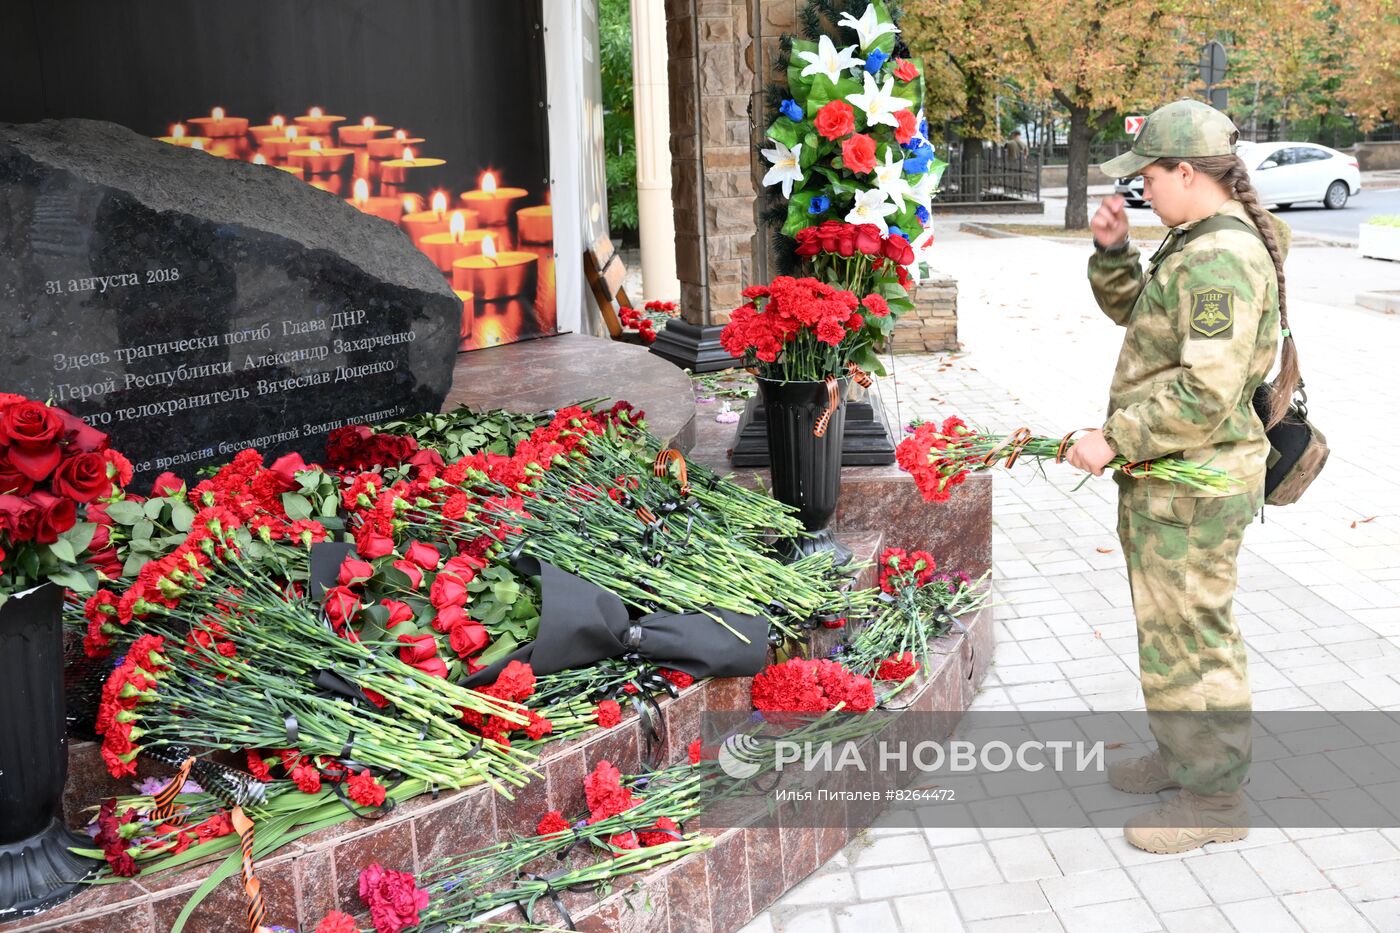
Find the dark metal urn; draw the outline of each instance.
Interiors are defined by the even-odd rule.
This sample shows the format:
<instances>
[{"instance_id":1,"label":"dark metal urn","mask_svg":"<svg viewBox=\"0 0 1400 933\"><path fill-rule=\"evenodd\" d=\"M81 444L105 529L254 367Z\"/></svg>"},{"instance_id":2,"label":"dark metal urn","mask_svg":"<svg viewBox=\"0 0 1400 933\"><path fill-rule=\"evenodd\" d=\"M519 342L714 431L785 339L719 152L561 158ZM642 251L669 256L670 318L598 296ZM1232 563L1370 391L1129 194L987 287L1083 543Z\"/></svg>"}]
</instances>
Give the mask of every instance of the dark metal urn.
<instances>
[{"instance_id":1,"label":"dark metal urn","mask_svg":"<svg viewBox=\"0 0 1400 933\"><path fill-rule=\"evenodd\" d=\"M835 514L840 492L842 451L849 379L836 380L836 406L831 410L832 393L825 381L784 382L758 377L757 381L767 415L766 420L773 497L798 509L798 516L811 536L780 542L780 550L792 560L819 551L831 551L834 566L843 566L851 561L853 552L836 538L828 526ZM817 435L818 423L830 411L824 432Z\"/></svg>"},{"instance_id":2,"label":"dark metal urn","mask_svg":"<svg viewBox=\"0 0 1400 933\"><path fill-rule=\"evenodd\" d=\"M62 588L50 582L40 587L10 596L0 608L0 713L4 724L0 731L0 919L8 919L51 907L79 892L100 863L71 853L72 846L92 847L91 839L69 831L64 820L63 799L68 763L63 671Z\"/></svg>"}]
</instances>

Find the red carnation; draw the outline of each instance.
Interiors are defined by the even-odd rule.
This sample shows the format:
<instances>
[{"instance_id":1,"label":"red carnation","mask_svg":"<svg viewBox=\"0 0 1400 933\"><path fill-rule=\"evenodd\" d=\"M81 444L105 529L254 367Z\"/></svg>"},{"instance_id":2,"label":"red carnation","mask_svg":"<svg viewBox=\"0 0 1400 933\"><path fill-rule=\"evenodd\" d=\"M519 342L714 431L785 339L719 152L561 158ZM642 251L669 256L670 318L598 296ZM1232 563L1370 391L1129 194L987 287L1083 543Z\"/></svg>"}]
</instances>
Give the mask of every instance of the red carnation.
<instances>
[{"instance_id":1,"label":"red carnation","mask_svg":"<svg viewBox=\"0 0 1400 933\"><path fill-rule=\"evenodd\" d=\"M599 726L603 728L610 728L619 724L621 719L621 710L619 704L614 700L602 700L595 709L595 716Z\"/></svg>"},{"instance_id":2,"label":"red carnation","mask_svg":"<svg viewBox=\"0 0 1400 933\"><path fill-rule=\"evenodd\" d=\"M359 929L353 918L349 915L339 911L330 911L315 929L314 933L359 933Z\"/></svg>"},{"instance_id":3,"label":"red carnation","mask_svg":"<svg viewBox=\"0 0 1400 933\"><path fill-rule=\"evenodd\" d=\"M910 652L901 653L881 661L876 672L876 679L884 681L903 681L914 675L920 667Z\"/></svg>"},{"instance_id":4,"label":"red carnation","mask_svg":"<svg viewBox=\"0 0 1400 933\"><path fill-rule=\"evenodd\" d=\"M688 760L691 765L695 765L699 763L703 756L702 751L703 748L701 739L697 738L690 743L687 748L687 754Z\"/></svg>"},{"instance_id":5,"label":"red carnation","mask_svg":"<svg viewBox=\"0 0 1400 933\"><path fill-rule=\"evenodd\" d=\"M814 121L817 131L828 140L837 140L853 132L855 127L853 107L843 101L835 100L826 104L817 111Z\"/></svg>"},{"instance_id":6,"label":"red carnation","mask_svg":"<svg viewBox=\"0 0 1400 933\"><path fill-rule=\"evenodd\" d=\"M429 894L417 888L414 876L410 873L386 870L376 863L371 863L361 872L358 888L360 899L368 908L377 933L398 933L421 922L419 912L428 906Z\"/></svg>"},{"instance_id":7,"label":"red carnation","mask_svg":"<svg viewBox=\"0 0 1400 933\"><path fill-rule=\"evenodd\" d=\"M660 845L677 840L679 836L679 827L671 818L663 816L658 818L652 829L639 831L637 835L640 844L645 847Z\"/></svg>"},{"instance_id":8,"label":"red carnation","mask_svg":"<svg viewBox=\"0 0 1400 933\"><path fill-rule=\"evenodd\" d=\"M291 778L301 792L310 794L319 792L321 785L321 774L310 762L296 765L291 772Z\"/></svg>"},{"instance_id":9,"label":"red carnation","mask_svg":"<svg viewBox=\"0 0 1400 933\"><path fill-rule=\"evenodd\" d=\"M537 823L537 835L544 836L569 831L572 827L559 811L550 810Z\"/></svg>"},{"instance_id":10,"label":"red carnation","mask_svg":"<svg viewBox=\"0 0 1400 933\"><path fill-rule=\"evenodd\" d=\"M865 296L862 300L864 306L874 317L884 317L888 315L890 310L886 301L881 295L871 293Z\"/></svg>"},{"instance_id":11,"label":"red carnation","mask_svg":"<svg viewBox=\"0 0 1400 933\"><path fill-rule=\"evenodd\" d=\"M842 143L842 157L846 168L857 175L872 172L876 165L876 150L875 141L870 136L863 134L854 134Z\"/></svg>"},{"instance_id":12,"label":"red carnation","mask_svg":"<svg viewBox=\"0 0 1400 933\"><path fill-rule=\"evenodd\" d=\"M688 673L678 670L663 667L660 671L661 675L677 687L681 689L685 689L694 683L694 677Z\"/></svg>"},{"instance_id":13,"label":"red carnation","mask_svg":"<svg viewBox=\"0 0 1400 933\"><path fill-rule=\"evenodd\" d=\"M382 805L386 798L386 791L375 779L367 768L356 774L352 775L347 782L347 794L355 803L368 807L376 807Z\"/></svg>"},{"instance_id":14,"label":"red carnation","mask_svg":"<svg viewBox=\"0 0 1400 933\"><path fill-rule=\"evenodd\" d=\"M608 760L601 760L590 774L584 780L585 797L590 811L589 823L595 823L628 810L642 801L634 799L630 790L621 786L621 774Z\"/></svg>"}]
</instances>

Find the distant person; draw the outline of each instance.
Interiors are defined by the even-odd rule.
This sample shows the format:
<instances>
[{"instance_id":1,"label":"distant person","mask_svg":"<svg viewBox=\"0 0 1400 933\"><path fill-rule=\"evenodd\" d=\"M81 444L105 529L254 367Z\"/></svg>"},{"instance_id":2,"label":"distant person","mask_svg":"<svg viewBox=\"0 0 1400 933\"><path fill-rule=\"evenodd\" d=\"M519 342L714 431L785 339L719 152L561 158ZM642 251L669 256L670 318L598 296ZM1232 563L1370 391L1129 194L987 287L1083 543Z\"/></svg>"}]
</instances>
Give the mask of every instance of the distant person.
<instances>
[{"instance_id":1,"label":"distant person","mask_svg":"<svg viewBox=\"0 0 1400 933\"><path fill-rule=\"evenodd\" d=\"M1018 160L1024 159L1028 153L1028 146L1023 137L1021 130L1013 130L1005 145L1005 153L1008 158Z\"/></svg>"},{"instance_id":2,"label":"distant person","mask_svg":"<svg viewBox=\"0 0 1400 933\"><path fill-rule=\"evenodd\" d=\"M1136 478L1115 474L1119 487L1118 525L1137 623L1141 687L1157 751L1143 758L1111 763L1108 780L1118 790L1147 794L1180 787L1179 795L1127 821L1124 834L1130 844L1155 853L1178 853L1212 842L1238 841L1248 834L1248 814L1240 788L1249 768L1251 699L1244 642L1233 611L1242 536L1264 500L1264 478L1271 447L1251 399L1283 350L1280 371L1274 382L1271 423L1281 419L1300 377L1287 322L1283 266L1289 231L1264 211L1235 150L1239 132L1225 115L1198 101L1181 100L1149 114L1130 150L1100 167L1110 177L1144 176L1144 196L1171 231L1144 273L1120 196L1106 198L1090 222L1096 251L1089 261L1089 280L1100 308L1125 331L1103 428L1086 434L1069 452L1069 462L1098 476L1117 454L1138 464ZM1150 476L1149 460L1172 456L1224 469L1241 484L1227 493L1199 491Z\"/></svg>"}]
</instances>

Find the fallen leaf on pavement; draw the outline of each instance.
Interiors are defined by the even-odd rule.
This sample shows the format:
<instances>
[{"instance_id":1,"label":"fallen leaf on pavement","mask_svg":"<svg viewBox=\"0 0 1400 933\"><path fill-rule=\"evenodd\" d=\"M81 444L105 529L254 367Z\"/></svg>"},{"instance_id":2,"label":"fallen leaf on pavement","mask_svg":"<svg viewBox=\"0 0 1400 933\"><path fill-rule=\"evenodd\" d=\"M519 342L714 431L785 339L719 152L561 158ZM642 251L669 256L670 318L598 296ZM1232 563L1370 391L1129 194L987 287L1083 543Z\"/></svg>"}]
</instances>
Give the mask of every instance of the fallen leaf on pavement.
<instances>
[{"instance_id":1,"label":"fallen leaf on pavement","mask_svg":"<svg viewBox=\"0 0 1400 933\"><path fill-rule=\"evenodd\" d=\"M1121 742L1114 742L1105 744L1105 749L1110 750L1119 748L1124 747L1125 743Z\"/></svg>"},{"instance_id":2,"label":"fallen leaf on pavement","mask_svg":"<svg viewBox=\"0 0 1400 933\"><path fill-rule=\"evenodd\" d=\"M1096 549L1098 553L1104 554L1108 554L1113 553L1115 549L1111 548L1101 547L1097 547Z\"/></svg>"},{"instance_id":3,"label":"fallen leaf on pavement","mask_svg":"<svg viewBox=\"0 0 1400 933\"><path fill-rule=\"evenodd\" d=\"M1093 631L1094 638L1102 638L1101 632L1097 629Z\"/></svg>"}]
</instances>

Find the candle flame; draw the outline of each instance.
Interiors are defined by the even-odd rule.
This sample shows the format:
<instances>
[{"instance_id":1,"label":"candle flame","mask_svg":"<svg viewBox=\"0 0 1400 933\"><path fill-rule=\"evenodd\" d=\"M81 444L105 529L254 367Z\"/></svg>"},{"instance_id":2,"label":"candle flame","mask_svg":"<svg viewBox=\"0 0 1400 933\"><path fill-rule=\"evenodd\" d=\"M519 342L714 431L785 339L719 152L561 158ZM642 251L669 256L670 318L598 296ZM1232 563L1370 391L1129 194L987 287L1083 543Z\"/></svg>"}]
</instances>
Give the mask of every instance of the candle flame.
<instances>
[{"instance_id":1,"label":"candle flame","mask_svg":"<svg viewBox=\"0 0 1400 933\"><path fill-rule=\"evenodd\" d=\"M414 213L418 211L419 207L419 197L415 194L408 194L403 197L403 209L405 214Z\"/></svg>"},{"instance_id":2,"label":"candle flame","mask_svg":"<svg viewBox=\"0 0 1400 933\"><path fill-rule=\"evenodd\" d=\"M211 117L215 120L221 120L225 119L225 110L221 107L217 106L211 109Z\"/></svg>"},{"instance_id":3,"label":"candle flame","mask_svg":"<svg viewBox=\"0 0 1400 933\"><path fill-rule=\"evenodd\" d=\"M362 206L367 203L369 196L369 185L366 179L362 178L357 178L354 183L353 188L353 200L356 205Z\"/></svg>"},{"instance_id":4,"label":"candle flame","mask_svg":"<svg viewBox=\"0 0 1400 933\"><path fill-rule=\"evenodd\" d=\"M431 201L432 209L434 212L440 215L446 211L447 205L447 197L445 192L441 191L433 192Z\"/></svg>"},{"instance_id":5,"label":"candle flame","mask_svg":"<svg viewBox=\"0 0 1400 933\"><path fill-rule=\"evenodd\" d=\"M461 241L466 229L466 222L465 215L459 211L454 211L450 217L449 228L450 233L454 241Z\"/></svg>"},{"instance_id":6,"label":"candle flame","mask_svg":"<svg viewBox=\"0 0 1400 933\"><path fill-rule=\"evenodd\" d=\"M296 140L299 135L299 127L295 126L286 127L286 138L289 140Z\"/></svg>"},{"instance_id":7,"label":"candle flame","mask_svg":"<svg viewBox=\"0 0 1400 933\"><path fill-rule=\"evenodd\" d=\"M285 118L279 115L276 115L272 117L271 116L270 125L281 130L285 125Z\"/></svg>"},{"instance_id":8,"label":"candle flame","mask_svg":"<svg viewBox=\"0 0 1400 933\"><path fill-rule=\"evenodd\" d=\"M173 139L183 139L186 134L186 130L183 124L177 123L172 126L171 129L170 134Z\"/></svg>"},{"instance_id":9,"label":"candle flame","mask_svg":"<svg viewBox=\"0 0 1400 933\"><path fill-rule=\"evenodd\" d=\"M308 112L308 116L317 119L321 118L323 115L323 110L318 106L312 106Z\"/></svg>"},{"instance_id":10,"label":"candle flame","mask_svg":"<svg viewBox=\"0 0 1400 933\"><path fill-rule=\"evenodd\" d=\"M190 148L201 151L204 151L204 140L197 138L192 140Z\"/></svg>"},{"instance_id":11,"label":"candle flame","mask_svg":"<svg viewBox=\"0 0 1400 933\"><path fill-rule=\"evenodd\" d=\"M323 147L320 139L312 139L310 143L310 150L317 152L321 152Z\"/></svg>"},{"instance_id":12,"label":"candle flame","mask_svg":"<svg viewBox=\"0 0 1400 933\"><path fill-rule=\"evenodd\" d=\"M251 163L258 165L266 165L267 161L266 157L260 153L254 156Z\"/></svg>"},{"instance_id":13,"label":"candle flame","mask_svg":"<svg viewBox=\"0 0 1400 933\"><path fill-rule=\"evenodd\" d=\"M367 116L362 119L362 125L366 128L372 128L376 126L376 120L371 116Z\"/></svg>"},{"instance_id":14,"label":"candle flame","mask_svg":"<svg viewBox=\"0 0 1400 933\"><path fill-rule=\"evenodd\" d=\"M405 162L415 162L415 155L411 147L404 147L401 158Z\"/></svg>"},{"instance_id":15,"label":"candle flame","mask_svg":"<svg viewBox=\"0 0 1400 933\"><path fill-rule=\"evenodd\" d=\"M494 192L498 189L494 174L488 171L482 174L480 186L481 190L485 192Z\"/></svg>"},{"instance_id":16,"label":"candle flame","mask_svg":"<svg viewBox=\"0 0 1400 933\"><path fill-rule=\"evenodd\" d=\"M405 130L401 129L396 131L395 136L395 140L402 141L408 138Z\"/></svg>"},{"instance_id":17,"label":"candle flame","mask_svg":"<svg viewBox=\"0 0 1400 933\"><path fill-rule=\"evenodd\" d=\"M482 237L481 247L482 255L488 258L494 258L498 255L492 235L489 234Z\"/></svg>"}]
</instances>

